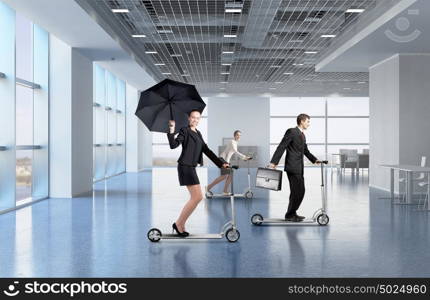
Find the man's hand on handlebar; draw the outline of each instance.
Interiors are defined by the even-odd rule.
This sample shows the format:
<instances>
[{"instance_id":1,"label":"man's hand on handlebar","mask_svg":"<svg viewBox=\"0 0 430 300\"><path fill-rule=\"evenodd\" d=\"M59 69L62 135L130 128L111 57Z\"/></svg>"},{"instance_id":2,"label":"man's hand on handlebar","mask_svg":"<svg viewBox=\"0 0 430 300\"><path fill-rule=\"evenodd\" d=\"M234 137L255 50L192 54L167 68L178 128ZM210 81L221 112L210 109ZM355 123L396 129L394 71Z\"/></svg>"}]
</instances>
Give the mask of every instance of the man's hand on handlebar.
<instances>
[{"instance_id":1,"label":"man's hand on handlebar","mask_svg":"<svg viewBox=\"0 0 430 300\"><path fill-rule=\"evenodd\" d=\"M275 169L276 169L277 165L276 165L272 163L270 163L268 167L268 168Z\"/></svg>"},{"instance_id":2,"label":"man's hand on handlebar","mask_svg":"<svg viewBox=\"0 0 430 300\"><path fill-rule=\"evenodd\" d=\"M228 168L230 165L228 163L224 163L222 166L222 168Z\"/></svg>"},{"instance_id":3,"label":"man's hand on handlebar","mask_svg":"<svg viewBox=\"0 0 430 300\"><path fill-rule=\"evenodd\" d=\"M328 161L323 161L317 160L316 159L315 164L328 164Z\"/></svg>"}]
</instances>

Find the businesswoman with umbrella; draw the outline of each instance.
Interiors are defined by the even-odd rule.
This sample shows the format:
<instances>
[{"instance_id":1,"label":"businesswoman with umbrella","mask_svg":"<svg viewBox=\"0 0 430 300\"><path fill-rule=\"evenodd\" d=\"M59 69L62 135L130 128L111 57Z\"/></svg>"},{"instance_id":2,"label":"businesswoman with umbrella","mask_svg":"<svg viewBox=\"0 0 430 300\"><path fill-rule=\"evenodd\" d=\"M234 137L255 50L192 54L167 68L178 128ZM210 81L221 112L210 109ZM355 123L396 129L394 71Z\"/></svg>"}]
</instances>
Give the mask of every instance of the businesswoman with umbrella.
<instances>
[{"instance_id":1,"label":"businesswoman with umbrella","mask_svg":"<svg viewBox=\"0 0 430 300\"><path fill-rule=\"evenodd\" d=\"M203 139L201 133L197 129L201 114L205 107L205 104L196 90L195 86L175 81L166 79L141 93L139 103L136 114L151 131L166 132L171 150L182 144L182 151L178 161L178 173L179 181L181 186L186 186L190 194L190 198L183 208L177 220L172 226L173 230L180 236L186 237L190 234L184 230L186 222L203 197L199 180L195 169L198 164L203 165L203 153L220 168L227 168L229 164L217 157L209 148Z\"/></svg>"}]
</instances>

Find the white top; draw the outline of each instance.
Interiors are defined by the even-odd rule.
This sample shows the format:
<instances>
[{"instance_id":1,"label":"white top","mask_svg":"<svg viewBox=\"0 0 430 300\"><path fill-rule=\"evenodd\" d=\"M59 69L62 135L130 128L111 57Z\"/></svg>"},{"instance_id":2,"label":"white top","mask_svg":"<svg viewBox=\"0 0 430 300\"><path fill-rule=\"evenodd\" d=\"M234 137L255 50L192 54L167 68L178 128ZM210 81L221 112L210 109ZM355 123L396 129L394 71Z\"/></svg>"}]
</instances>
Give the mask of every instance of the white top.
<instances>
[{"instance_id":1,"label":"white top","mask_svg":"<svg viewBox=\"0 0 430 300\"><path fill-rule=\"evenodd\" d=\"M237 141L233 139L227 144L225 149L221 154L220 156L228 163L229 163L232 156L235 152L241 159L245 159L247 156L237 151Z\"/></svg>"}]
</instances>

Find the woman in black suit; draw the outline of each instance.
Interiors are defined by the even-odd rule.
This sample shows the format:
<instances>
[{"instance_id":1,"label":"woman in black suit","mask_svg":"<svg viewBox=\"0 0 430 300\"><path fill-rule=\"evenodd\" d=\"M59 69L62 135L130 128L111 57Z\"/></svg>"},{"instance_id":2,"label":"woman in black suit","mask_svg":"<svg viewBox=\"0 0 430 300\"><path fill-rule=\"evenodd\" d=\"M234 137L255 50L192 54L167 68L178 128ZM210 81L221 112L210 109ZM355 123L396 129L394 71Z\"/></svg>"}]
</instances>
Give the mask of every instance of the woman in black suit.
<instances>
[{"instance_id":1,"label":"woman in black suit","mask_svg":"<svg viewBox=\"0 0 430 300\"><path fill-rule=\"evenodd\" d=\"M217 157L208 147L204 141L201 133L197 130L197 126L200 120L201 115L199 111L194 110L189 113L188 121L190 126L181 128L177 137L175 139L175 121L169 121L169 132L167 135L171 149L177 148L181 143L182 147L182 151L178 161L178 173L179 181L181 186L186 186L190 194L190 199L185 205L178 219L172 226L173 230L179 235L184 237L189 235L189 233L185 231L185 224L187 220L199 203L203 198L199 180L195 168L198 164L203 165L203 158L202 153L209 157L219 168L225 168L229 166L226 162Z\"/></svg>"}]
</instances>

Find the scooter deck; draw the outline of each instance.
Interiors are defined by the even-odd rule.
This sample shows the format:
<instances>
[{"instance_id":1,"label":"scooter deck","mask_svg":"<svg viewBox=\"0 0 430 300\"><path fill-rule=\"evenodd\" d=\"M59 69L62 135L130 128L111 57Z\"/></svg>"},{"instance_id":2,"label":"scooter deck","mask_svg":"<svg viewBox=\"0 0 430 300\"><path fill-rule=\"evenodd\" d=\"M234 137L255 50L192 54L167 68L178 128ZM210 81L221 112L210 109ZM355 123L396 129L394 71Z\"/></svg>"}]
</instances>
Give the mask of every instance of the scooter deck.
<instances>
[{"instance_id":1,"label":"scooter deck","mask_svg":"<svg viewBox=\"0 0 430 300\"><path fill-rule=\"evenodd\" d=\"M205 197L209 199L214 198L229 198L232 196L230 195L215 194L211 197ZM234 197L245 198L246 198L245 194L234 194Z\"/></svg>"},{"instance_id":2,"label":"scooter deck","mask_svg":"<svg viewBox=\"0 0 430 300\"><path fill-rule=\"evenodd\" d=\"M305 219L300 222L286 221L285 219L277 218L264 218L262 221L262 223L288 224L296 224L294 225L303 224L307 224L316 223L316 221L314 219L308 218Z\"/></svg>"},{"instance_id":3,"label":"scooter deck","mask_svg":"<svg viewBox=\"0 0 430 300\"><path fill-rule=\"evenodd\" d=\"M219 234L190 234L189 236L185 237L178 236L177 234L162 234L161 239L222 239L223 237L223 235Z\"/></svg>"}]
</instances>

